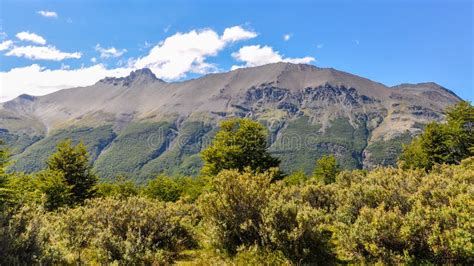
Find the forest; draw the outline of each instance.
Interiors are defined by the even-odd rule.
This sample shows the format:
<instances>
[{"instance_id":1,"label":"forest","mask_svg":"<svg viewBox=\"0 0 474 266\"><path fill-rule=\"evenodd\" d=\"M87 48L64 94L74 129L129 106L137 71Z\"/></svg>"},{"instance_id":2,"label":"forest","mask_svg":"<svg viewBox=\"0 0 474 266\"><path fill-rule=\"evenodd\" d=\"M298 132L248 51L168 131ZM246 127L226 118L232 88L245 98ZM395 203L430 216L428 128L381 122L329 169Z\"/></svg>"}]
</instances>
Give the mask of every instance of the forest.
<instances>
[{"instance_id":1,"label":"forest","mask_svg":"<svg viewBox=\"0 0 474 266\"><path fill-rule=\"evenodd\" d=\"M198 177L158 175L142 185L120 175L111 180L103 179L93 171L85 145L63 140L57 144L56 152L50 155L43 170L29 174L8 170L11 162L7 147L2 143L0 153L0 265L44 264L183 265L209 264L230 265L275 265L376 263L389 264L474 264L474 107L468 102L462 101L446 110L445 123L432 122L408 144L404 145L396 166L380 167L370 170L346 170L341 168L337 156L327 154L315 162L312 176L301 172L285 173L279 169L280 161L268 151L266 128L257 122L242 117L223 121L211 144L200 153L204 165Z\"/></svg>"}]
</instances>

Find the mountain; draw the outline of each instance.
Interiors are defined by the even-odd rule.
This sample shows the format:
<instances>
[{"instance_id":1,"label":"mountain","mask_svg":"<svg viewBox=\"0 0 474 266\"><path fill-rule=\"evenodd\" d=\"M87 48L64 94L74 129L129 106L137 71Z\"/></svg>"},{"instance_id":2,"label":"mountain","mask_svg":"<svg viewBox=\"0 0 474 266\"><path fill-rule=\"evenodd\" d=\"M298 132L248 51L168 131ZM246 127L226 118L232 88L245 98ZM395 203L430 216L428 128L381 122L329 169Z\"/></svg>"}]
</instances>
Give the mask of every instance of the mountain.
<instances>
[{"instance_id":1,"label":"mountain","mask_svg":"<svg viewBox=\"0 0 474 266\"><path fill-rule=\"evenodd\" d=\"M230 72L206 75L200 78L185 81L169 83L159 79L148 69L135 70L125 78L108 77L91 86L66 89L40 97L22 95L13 100L0 104L0 135L11 148L14 160L13 169L30 172L43 168L45 158L52 153L57 141L68 137L76 141L82 140L89 148L96 170L101 176L108 177L123 173L128 176L141 179L160 172L175 174L197 174L202 163L197 153L211 141L220 120L232 117L249 117L259 121L269 128L271 151L282 159L282 169L289 171L298 170L311 171L317 158L324 154L335 154L342 166L349 168L371 168L377 165L394 164L399 153L401 144L407 142L430 121L443 121L445 107L461 100L454 93L434 83L406 84L391 87L354 75L330 68L319 68L311 65L282 63L275 63L257 67L238 69Z\"/></svg>"}]
</instances>

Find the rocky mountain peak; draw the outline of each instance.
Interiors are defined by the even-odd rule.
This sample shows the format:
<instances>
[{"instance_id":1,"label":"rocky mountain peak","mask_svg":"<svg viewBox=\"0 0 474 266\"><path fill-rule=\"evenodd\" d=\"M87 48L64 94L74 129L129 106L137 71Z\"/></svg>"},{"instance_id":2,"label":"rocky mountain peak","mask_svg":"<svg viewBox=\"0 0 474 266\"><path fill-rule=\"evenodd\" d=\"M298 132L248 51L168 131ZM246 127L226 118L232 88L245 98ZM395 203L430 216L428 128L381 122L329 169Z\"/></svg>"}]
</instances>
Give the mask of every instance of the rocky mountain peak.
<instances>
[{"instance_id":1,"label":"rocky mountain peak","mask_svg":"<svg viewBox=\"0 0 474 266\"><path fill-rule=\"evenodd\" d=\"M164 83L164 81L156 77L156 76L151 70L147 68L138 69L131 72L128 76L120 78L111 77L107 77L103 79L98 82L99 83L111 84L115 86L124 86L128 87L132 85L139 85L141 86L155 82L160 82Z\"/></svg>"}]
</instances>

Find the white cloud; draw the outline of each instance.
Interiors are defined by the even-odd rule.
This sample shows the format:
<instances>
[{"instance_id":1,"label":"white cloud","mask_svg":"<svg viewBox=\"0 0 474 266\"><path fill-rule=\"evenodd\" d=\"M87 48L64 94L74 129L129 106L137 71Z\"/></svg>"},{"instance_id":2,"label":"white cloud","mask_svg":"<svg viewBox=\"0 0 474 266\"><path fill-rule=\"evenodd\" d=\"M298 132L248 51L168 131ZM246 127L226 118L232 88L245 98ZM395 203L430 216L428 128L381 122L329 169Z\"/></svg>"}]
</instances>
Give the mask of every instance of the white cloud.
<instances>
[{"instance_id":1,"label":"white cloud","mask_svg":"<svg viewBox=\"0 0 474 266\"><path fill-rule=\"evenodd\" d=\"M0 96L0 101L6 101L25 93L33 95L44 95L62 89L90 85L107 76L122 77L127 75L134 69L146 67L151 69L157 77L169 80L180 79L190 72L202 74L218 70L215 65L205 61L208 57L216 55L230 43L255 37L256 33L237 27L227 28L221 36L211 29L199 30L194 30L184 33L176 33L153 47L146 56L136 59L130 59L122 64L126 66L108 69L104 65L98 64L88 67L84 67L77 69L47 69L35 64L25 67L12 69L6 72L0 72L1 89ZM81 58L81 53L66 53L59 51L53 46L38 47L32 46L25 47L16 47L7 53L13 56L22 56L34 59L42 59L59 60L67 58ZM98 61L96 57L89 59L94 63Z\"/></svg>"},{"instance_id":2,"label":"white cloud","mask_svg":"<svg viewBox=\"0 0 474 266\"><path fill-rule=\"evenodd\" d=\"M285 34L283 37L284 41L286 41L290 40L291 36L291 34Z\"/></svg>"},{"instance_id":3,"label":"white cloud","mask_svg":"<svg viewBox=\"0 0 474 266\"><path fill-rule=\"evenodd\" d=\"M251 39L256 37L257 33L252 31L248 31L239 26L236 26L228 28L225 29L223 34L222 39L225 42L234 42L242 40Z\"/></svg>"},{"instance_id":4,"label":"white cloud","mask_svg":"<svg viewBox=\"0 0 474 266\"><path fill-rule=\"evenodd\" d=\"M9 40L6 40L0 43L0 51L8 50L9 48L13 46L13 41Z\"/></svg>"},{"instance_id":5,"label":"white cloud","mask_svg":"<svg viewBox=\"0 0 474 266\"><path fill-rule=\"evenodd\" d=\"M231 69L236 69L242 67L250 67L262 65L272 63L279 62L302 63L306 64L315 61L314 57L290 58L284 58L278 51L274 51L272 47L267 46L255 45L250 46L244 46L237 52L232 53L232 57L239 61L245 62L245 65L238 66L234 65Z\"/></svg>"},{"instance_id":6,"label":"white cloud","mask_svg":"<svg viewBox=\"0 0 474 266\"><path fill-rule=\"evenodd\" d=\"M125 68L107 69L104 65L98 64L87 68L71 69L62 69L52 70L43 68L36 64L25 67L15 68L5 72L0 72L1 89L0 92L0 101L6 101L14 98L21 94L43 95L57 91L61 89L70 88L80 86L86 86L94 84L99 80L107 76L122 77L128 75L132 69Z\"/></svg>"},{"instance_id":7,"label":"white cloud","mask_svg":"<svg viewBox=\"0 0 474 266\"><path fill-rule=\"evenodd\" d=\"M256 37L258 35L254 32L248 31L238 26L225 29L221 37L213 30L209 29L199 30L195 30L185 33L177 33L167 38L152 48L147 56L137 59L134 65L137 68L149 67L159 77L168 80L174 80L184 77L188 72L204 74L218 70L216 66L205 61L207 57L214 56L227 45L234 42Z\"/></svg>"},{"instance_id":8,"label":"white cloud","mask_svg":"<svg viewBox=\"0 0 474 266\"><path fill-rule=\"evenodd\" d=\"M105 48L101 47L100 44L97 44L95 48L96 50L96 51L100 52L100 57L103 58L119 57L124 54L124 53L128 51L125 49L116 49L115 47Z\"/></svg>"},{"instance_id":9,"label":"white cloud","mask_svg":"<svg viewBox=\"0 0 474 266\"><path fill-rule=\"evenodd\" d=\"M46 44L46 40L42 37L34 33L31 33L27 31L25 32L21 32L16 34L16 37L20 40L24 41L28 41L36 43L42 45Z\"/></svg>"},{"instance_id":10,"label":"white cloud","mask_svg":"<svg viewBox=\"0 0 474 266\"><path fill-rule=\"evenodd\" d=\"M5 54L9 56L23 57L34 60L47 60L60 61L66 59L78 59L81 57L81 53L77 52L69 53L60 51L53 46L49 45L50 46L25 46L15 47Z\"/></svg>"},{"instance_id":11,"label":"white cloud","mask_svg":"<svg viewBox=\"0 0 474 266\"><path fill-rule=\"evenodd\" d=\"M320 43L322 44L317 44L316 46L318 49L322 49L324 46L324 44Z\"/></svg>"},{"instance_id":12,"label":"white cloud","mask_svg":"<svg viewBox=\"0 0 474 266\"><path fill-rule=\"evenodd\" d=\"M0 32L0 39L2 40L7 38L9 36L4 32ZM0 28L1 30L1 25Z\"/></svg>"},{"instance_id":13,"label":"white cloud","mask_svg":"<svg viewBox=\"0 0 474 266\"><path fill-rule=\"evenodd\" d=\"M42 11L37 11L38 14L44 17L53 18L57 18L58 16L58 14L57 13L53 11L49 11L41 10Z\"/></svg>"}]
</instances>

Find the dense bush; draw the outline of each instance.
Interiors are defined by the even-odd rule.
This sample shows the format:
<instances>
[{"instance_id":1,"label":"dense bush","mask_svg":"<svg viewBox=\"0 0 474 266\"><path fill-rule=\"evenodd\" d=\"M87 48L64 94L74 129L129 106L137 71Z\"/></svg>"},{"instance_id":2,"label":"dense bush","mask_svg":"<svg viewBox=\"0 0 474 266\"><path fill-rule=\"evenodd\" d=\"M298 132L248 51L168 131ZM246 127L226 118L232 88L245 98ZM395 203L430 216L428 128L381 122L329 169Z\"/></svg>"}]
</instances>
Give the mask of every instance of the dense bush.
<instances>
[{"instance_id":1,"label":"dense bush","mask_svg":"<svg viewBox=\"0 0 474 266\"><path fill-rule=\"evenodd\" d=\"M37 208L24 207L12 217L8 226L2 228L3 232L1 247L2 254L10 254L2 258L5 263L37 263L41 262L56 263L79 264L120 262L122 264L158 264L171 262L180 251L195 247L196 243L192 229L195 225L198 217L196 211L193 206L184 204L173 204L150 200L144 198L132 197L122 200L108 197L87 201L85 205L80 207L64 209L58 212L46 213Z\"/></svg>"},{"instance_id":2,"label":"dense bush","mask_svg":"<svg viewBox=\"0 0 474 266\"><path fill-rule=\"evenodd\" d=\"M301 194L300 189L285 188L274 190L267 205L262 211L262 226L260 226L260 233L263 239L263 246L270 250L282 252L287 258L294 262L315 263L328 263L333 260L333 255L331 249L330 241L332 234L328 226L327 214L324 209L314 208L307 202L304 202L299 195Z\"/></svg>"},{"instance_id":3,"label":"dense bush","mask_svg":"<svg viewBox=\"0 0 474 266\"><path fill-rule=\"evenodd\" d=\"M326 211L322 209L312 208L309 203L305 203L297 196L301 194L298 188L285 188L281 182L272 183L273 173L271 172L253 174L249 171L241 173L235 170L226 170L217 175L212 181L212 191L201 198L198 203L207 226L212 232L211 236L215 245L231 254L235 254L240 250L248 250L259 246L263 251L275 254L283 254L286 258L296 262L320 262L332 259L329 241L332 233L326 228Z\"/></svg>"},{"instance_id":4,"label":"dense bush","mask_svg":"<svg viewBox=\"0 0 474 266\"><path fill-rule=\"evenodd\" d=\"M262 245L262 239L259 232L262 221L261 211L268 203L272 173L253 174L249 171L242 173L236 170L224 170L217 175L212 181L212 191L202 196L198 201L198 205L212 233L212 239L216 245L231 254L234 254L240 246Z\"/></svg>"},{"instance_id":5,"label":"dense bush","mask_svg":"<svg viewBox=\"0 0 474 266\"><path fill-rule=\"evenodd\" d=\"M357 174L353 176L349 173L339 176L341 183L337 184L338 206L333 216L338 218L336 234L338 241L343 252L350 260L392 263L410 262L455 263L472 264L474 256L474 190L474 157L465 160L458 166L443 165L434 167L431 172L427 174L422 170L380 169L365 175Z\"/></svg>"}]
</instances>

